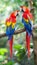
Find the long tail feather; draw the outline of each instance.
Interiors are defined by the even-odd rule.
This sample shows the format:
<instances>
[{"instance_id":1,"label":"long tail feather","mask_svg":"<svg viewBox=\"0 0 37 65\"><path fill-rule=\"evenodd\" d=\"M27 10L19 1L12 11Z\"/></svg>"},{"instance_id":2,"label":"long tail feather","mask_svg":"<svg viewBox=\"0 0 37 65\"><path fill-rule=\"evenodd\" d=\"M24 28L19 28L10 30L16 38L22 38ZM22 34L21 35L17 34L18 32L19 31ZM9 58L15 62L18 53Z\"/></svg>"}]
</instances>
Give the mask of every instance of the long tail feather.
<instances>
[{"instance_id":1,"label":"long tail feather","mask_svg":"<svg viewBox=\"0 0 37 65\"><path fill-rule=\"evenodd\" d=\"M13 50L12 46L13 48L13 36L10 40L10 58L12 58Z\"/></svg>"},{"instance_id":2,"label":"long tail feather","mask_svg":"<svg viewBox=\"0 0 37 65\"><path fill-rule=\"evenodd\" d=\"M30 56L30 37L26 31L26 45L28 52L28 59Z\"/></svg>"}]
</instances>

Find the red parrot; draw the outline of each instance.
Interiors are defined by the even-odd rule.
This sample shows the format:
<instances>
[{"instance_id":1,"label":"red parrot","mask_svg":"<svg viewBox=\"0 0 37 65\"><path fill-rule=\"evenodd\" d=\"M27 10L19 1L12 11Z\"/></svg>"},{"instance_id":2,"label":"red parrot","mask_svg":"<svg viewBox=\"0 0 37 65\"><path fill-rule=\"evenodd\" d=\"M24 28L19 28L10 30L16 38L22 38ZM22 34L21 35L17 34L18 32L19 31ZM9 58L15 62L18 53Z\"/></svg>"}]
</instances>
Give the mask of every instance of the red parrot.
<instances>
[{"instance_id":1,"label":"red parrot","mask_svg":"<svg viewBox=\"0 0 37 65\"><path fill-rule=\"evenodd\" d=\"M30 56L30 39L32 34L33 26L33 20L32 22L33 16L30 11L28 7L24 6L22 6L20 7L22 12L23 12L22 19L22 24L23 22L25 29L26 27L26 47L28 51L28 59Z\"/></svg>"},{"instance_id":2,"label":"red parrot","mask_svg":"<svg viewBox=\"0 0 37 65\"><path fill-rule=\"evenodd\" d=\"M10 45L10 56L12 59L13 47L12 49L13 45L13 35L15 30L16 18L18 16L19 12L18 10L15 11L10 14L10 16L6 21L6 26L7 26L6 30L6 34L8 37Z\"/></svg>"}]
</instances>

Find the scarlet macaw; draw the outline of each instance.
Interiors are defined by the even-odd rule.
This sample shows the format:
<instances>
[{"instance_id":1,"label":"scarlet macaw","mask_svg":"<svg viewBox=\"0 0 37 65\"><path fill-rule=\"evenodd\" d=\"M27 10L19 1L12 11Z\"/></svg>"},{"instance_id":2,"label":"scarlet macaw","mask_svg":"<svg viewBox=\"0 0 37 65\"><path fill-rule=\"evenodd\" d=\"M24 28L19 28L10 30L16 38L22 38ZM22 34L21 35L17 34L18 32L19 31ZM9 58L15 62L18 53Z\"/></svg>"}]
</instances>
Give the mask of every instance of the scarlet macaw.
<instances>
[{"instance_id":1,"label":"scarlet macaw","mask_svg":"<svg viewBox=\"0 0 37 65\"><path fill-rule=\"evenodd\" d=\"M26 45L28 52L28 59L30 56L30 38L32 34L33 26L33 20L32 22L33 16L30 11L28 7L24 6L20 6L22 13L23 11L22 19L22 23L23 23L26 30Z\"/></svg>"},{"instance_id":2,"label":"scarlet macaw","mask_svg":"<svg viewBox=\"0 0 37 65\"><path fill-rule=\"evenodd\" d=\"M6 34L8 37L10 44L10 56L12 59L12 52L13 40L13 35L15 30L16 18L18 16L19 12L19 10L17 10L13 12L9 15L11 16L6 20Z\"/></svg>"}]
</instances>

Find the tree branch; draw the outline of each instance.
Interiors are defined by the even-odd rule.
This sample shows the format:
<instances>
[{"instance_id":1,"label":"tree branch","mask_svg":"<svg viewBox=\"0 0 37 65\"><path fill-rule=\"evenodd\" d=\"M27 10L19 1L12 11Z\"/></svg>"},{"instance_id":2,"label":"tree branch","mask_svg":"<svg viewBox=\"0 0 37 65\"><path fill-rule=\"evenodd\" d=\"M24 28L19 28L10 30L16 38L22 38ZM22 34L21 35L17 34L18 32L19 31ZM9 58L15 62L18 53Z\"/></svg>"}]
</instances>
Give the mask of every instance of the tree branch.
<instances>
[{"instance_id":1,"label":"tree branch","mask_svg":"<svg viewBox=\"0 0 37 65\"><path fill-rule=\"evenodd\" d=\"M14 33L14 35L21 33L25 31L25 28L22 29L18 30L17 29ZM6 33L2 33L4 34L0 34L0 38L7 36L6 35Z\"/></svg>"},{"instance_id":2,"label":"tree branch","mask_svg":"<svg viewBox=\"0 0 37 65\"><path fill-rule=\"evenodd\" d=\"M17 29L14 33L14 35L24 32L25 32L25 28L22 29L18 30ZM4 34L0 34L0 38L5 37L6 37L6 33L2 33ZM34 24L33 30L37 28L37 23L35 26ZM33 33L33 32L32 31L32 33Z\"/></svg>"}]
</instances>

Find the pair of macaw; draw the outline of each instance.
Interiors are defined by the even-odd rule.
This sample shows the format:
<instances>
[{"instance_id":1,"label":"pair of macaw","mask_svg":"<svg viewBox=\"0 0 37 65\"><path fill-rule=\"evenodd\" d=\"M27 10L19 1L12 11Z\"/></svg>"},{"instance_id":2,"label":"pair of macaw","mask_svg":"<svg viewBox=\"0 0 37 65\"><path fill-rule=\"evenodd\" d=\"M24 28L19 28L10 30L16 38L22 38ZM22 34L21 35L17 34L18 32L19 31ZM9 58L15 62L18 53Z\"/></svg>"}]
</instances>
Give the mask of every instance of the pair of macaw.
<instances>
[{"instance_id":1,"label":"pair of macaw","mask_svg":"<svg viewBox=\"0 0 37 65\"><path fill-rule=\"evenodd\" d=\"M32 14L31 14L29 9L28 8L24 6L20 6L22 13L23 11L22 19L22 23L23 23L26 30L26 44L28 52L28 58L30 55L30 38L32 34L33 26L32 21L33 23L32 18L33 18ZM7 25L6 31L6 35L7 35L10 42L10 57L12 57L12 52L13 40L13 35L15 30L16 18L18 16L19 12L17 9L16 11L12 12L10 16L6 21L6 27Z\"/></svg>"}]
</instances>

